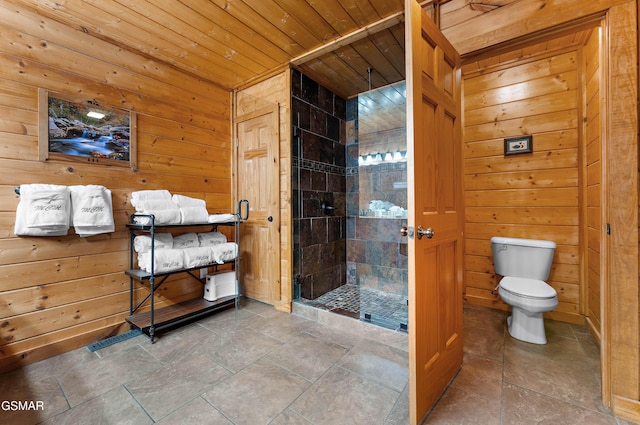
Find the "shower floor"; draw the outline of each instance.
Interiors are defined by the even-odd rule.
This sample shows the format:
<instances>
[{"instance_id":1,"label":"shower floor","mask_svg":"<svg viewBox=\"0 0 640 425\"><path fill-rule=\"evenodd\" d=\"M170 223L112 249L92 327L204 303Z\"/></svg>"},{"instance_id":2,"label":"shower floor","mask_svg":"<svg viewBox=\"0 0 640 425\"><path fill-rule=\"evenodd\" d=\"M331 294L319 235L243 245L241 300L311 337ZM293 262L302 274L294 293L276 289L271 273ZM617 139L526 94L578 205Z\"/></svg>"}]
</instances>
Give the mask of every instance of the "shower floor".
<instances>
[{"instance_id":1,"label":"shower floor","mask_svg":"<svg viewBox=\"0 0 640 425\"><path fill-rule=\"evenodd\" d=\"M306 305L363 320L387 328L406 331L408 326L408 314L407 297L388 293L378 290L350 284L345 284L313 300L309 300L301 298L295 301Z\"/></svg>"}]
</instances>

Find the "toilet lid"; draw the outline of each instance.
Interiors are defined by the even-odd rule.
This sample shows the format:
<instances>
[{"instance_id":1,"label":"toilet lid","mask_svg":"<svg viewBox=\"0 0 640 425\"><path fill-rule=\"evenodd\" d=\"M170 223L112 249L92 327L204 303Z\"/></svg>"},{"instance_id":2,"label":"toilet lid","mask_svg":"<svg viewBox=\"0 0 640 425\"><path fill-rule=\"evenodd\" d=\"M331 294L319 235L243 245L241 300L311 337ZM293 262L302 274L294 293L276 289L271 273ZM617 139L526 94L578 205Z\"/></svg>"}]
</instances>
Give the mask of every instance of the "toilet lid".
<instances>
[{"instance_id":1,"label":"toilet lid","mask_svg":"<svg viewBox=\"0 0 640 425\"><path fill-rule=\"evenodd\" d=\"M515 277L504 277L500 282L500 287L509 292L515 295L538 298L552 298L558 295L554 288L549 285L545 282L540 280Z\"/></svg>"}]
</instances>

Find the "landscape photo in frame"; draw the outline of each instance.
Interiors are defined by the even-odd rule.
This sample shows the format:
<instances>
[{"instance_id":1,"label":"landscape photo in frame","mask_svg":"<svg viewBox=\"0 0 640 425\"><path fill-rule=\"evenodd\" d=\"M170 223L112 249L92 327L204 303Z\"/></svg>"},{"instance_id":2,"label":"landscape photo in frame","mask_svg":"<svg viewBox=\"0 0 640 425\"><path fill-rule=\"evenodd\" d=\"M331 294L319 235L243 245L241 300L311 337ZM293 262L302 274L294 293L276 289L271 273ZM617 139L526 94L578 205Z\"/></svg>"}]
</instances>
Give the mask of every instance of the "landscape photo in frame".
<instances>
[{"instance_id":1,"label":"landscape photo in frame","mask_svg":"<svg viewBox=\"0 0 640 425\"><path fill-rule=\"evenodd\" d=\"M39 155L41 160L58 159L122 166L135 168L135 115L130 111L103 105L94 100L80 101L64 95L41 90L39 102L40 125L39 134Z\"/></svg>"}]
</instances>

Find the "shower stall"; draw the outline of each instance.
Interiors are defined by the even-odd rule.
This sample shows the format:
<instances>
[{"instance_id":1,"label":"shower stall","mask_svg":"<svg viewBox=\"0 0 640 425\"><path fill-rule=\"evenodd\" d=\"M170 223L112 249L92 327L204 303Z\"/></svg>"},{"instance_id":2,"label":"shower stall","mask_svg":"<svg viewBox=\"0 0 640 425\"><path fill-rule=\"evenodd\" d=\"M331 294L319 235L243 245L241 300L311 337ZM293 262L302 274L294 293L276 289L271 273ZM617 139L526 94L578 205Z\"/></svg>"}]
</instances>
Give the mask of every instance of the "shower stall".
<instances>
[{"instance_id":1,"label":"shower stall","mask_svg":"<svg viewBox=\"0 0 640 425\"><path fill-rule=\"evenodd\" d=\"M356 318L388 328L406 330L408 326L407 313L407 242L399 233L407 221L406 112L406 96L405 83L401 82L371 90L346 101L299 72L294 70L292 74L292 107L293 213L294 301Z\"/></svg>"}]
</instances>

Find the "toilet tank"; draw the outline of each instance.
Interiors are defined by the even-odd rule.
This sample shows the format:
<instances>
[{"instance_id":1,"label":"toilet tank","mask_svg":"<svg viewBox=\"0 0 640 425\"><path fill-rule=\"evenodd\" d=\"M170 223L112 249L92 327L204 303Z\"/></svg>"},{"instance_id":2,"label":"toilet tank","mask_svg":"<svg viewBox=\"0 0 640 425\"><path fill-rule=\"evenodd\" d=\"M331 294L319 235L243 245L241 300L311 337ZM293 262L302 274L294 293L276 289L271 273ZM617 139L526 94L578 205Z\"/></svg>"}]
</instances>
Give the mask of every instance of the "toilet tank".
<instances>
[{"instance_id":1,"label":"toilet tank","mask_svg":"<svg viewBox=\"0 0 640 425\"><path fill-rule=\"evenodd\" d=\"M501 237L492 237L491 241L494 265L496 273L502 276L509 276L536 279L546 281L548 277L551 267L556 244L552 241Z\"/></svg>"}]
</instances>

